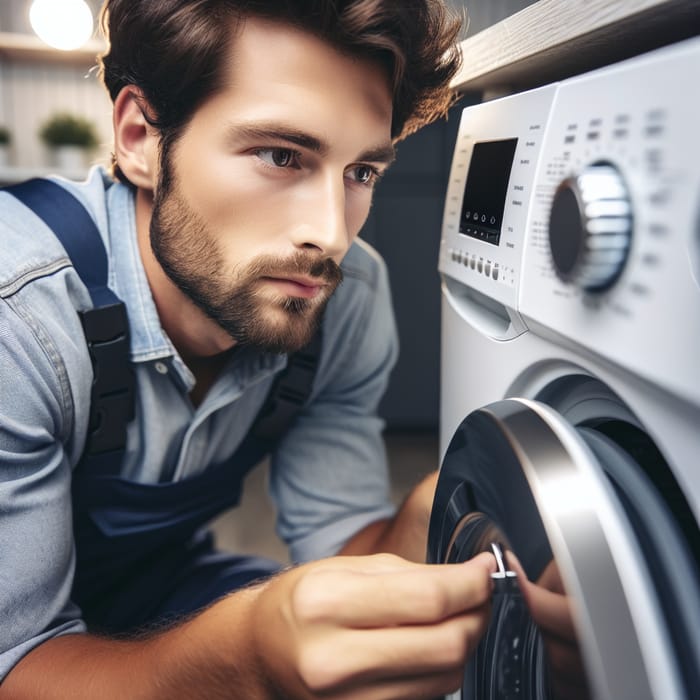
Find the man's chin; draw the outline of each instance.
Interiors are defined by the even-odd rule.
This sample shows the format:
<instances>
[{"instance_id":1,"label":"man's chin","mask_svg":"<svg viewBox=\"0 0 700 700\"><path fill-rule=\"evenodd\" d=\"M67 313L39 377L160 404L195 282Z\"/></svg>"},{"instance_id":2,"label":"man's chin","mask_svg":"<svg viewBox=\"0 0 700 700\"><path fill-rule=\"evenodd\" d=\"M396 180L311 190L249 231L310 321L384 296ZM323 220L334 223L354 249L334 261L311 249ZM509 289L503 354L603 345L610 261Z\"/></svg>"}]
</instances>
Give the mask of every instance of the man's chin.
<instances>
[{"instance_id":1,"label":"man's chin","mask_svg":"<svg viewBox=\"0 0 700 700\"><path fill-rule=\"evenodd\" d=\"M278 354L290 353L299 350L308 344L315 334L320 316L320 310L315 313L301 315L290 312L281 312L284 317L278 320L272 318L268 315L265 319L254 321L243 327L230 328L225 324L221 324L241 347L249 347L260 351Z\"/></svg>"}]
</instances>

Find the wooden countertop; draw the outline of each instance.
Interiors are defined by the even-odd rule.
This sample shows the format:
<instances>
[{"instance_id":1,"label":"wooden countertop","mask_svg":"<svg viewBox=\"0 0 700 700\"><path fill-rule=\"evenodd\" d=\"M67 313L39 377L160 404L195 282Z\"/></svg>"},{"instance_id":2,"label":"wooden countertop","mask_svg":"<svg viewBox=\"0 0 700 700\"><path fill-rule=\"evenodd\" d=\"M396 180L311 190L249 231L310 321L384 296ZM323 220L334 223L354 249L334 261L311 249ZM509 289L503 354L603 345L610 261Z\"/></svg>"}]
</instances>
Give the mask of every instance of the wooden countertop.
<instances>
[{"instance_id":1,"label":"wooden countertop","mask_svg":"<svg viewBox=\"0 0 700 700\"><path fill-rule=\"evenodd\" d=\"M463 65L453 84L462 92L479 92L497 95L535 87L603 66L700 33L700 0L540 0L521 11L461 42L464 59Z\"/></svg>"}]
</instances>

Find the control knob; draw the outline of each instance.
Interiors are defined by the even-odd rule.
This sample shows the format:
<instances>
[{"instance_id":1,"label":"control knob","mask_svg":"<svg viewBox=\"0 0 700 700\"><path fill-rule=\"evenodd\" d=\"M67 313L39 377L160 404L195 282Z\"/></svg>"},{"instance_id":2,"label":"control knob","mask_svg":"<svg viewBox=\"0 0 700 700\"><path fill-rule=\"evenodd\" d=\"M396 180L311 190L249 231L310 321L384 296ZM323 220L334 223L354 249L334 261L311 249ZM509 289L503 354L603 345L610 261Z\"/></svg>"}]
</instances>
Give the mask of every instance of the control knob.
<instances>
[{"instance_id":1,"label":"control knob","mask_svg":"<svg viewBox=\"0 0 700 700\"><path fill-rule=\"evenodd\" d=\"M555 192L549 219L549 238L551 254L556 272L563 281L574 284L590 292L602 291L610 287L620 275L627 259L632 233L632 207L628 191L622 176L615 167L607 163L598 163L586 167L583 172L562 181Z\"/></svg>"}]
</instances>

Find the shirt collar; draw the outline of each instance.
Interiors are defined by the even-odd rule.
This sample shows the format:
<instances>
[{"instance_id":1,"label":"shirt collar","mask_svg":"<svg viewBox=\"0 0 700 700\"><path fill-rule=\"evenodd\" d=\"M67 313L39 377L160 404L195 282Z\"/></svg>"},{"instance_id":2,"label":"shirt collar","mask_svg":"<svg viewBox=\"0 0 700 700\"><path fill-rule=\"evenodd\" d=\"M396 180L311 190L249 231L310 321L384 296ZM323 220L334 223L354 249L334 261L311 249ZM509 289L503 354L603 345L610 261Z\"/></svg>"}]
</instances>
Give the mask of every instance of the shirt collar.
<instances>
[{"instance_id":1,"label":"shirt collar","mask_svg":"<svg viewBox=\"0 0 700 700\"><path fill-rule=\"evenodd\" d=\"M175 355L175 350L171 342L163 331L142 263L136 236L135 209L134 191L128 186L117 183L107 189L107 205L109 221L110 253L110 286L126 305L130 323L132 360L137 362L169 357Z\"/></svg>"}]
</instances>

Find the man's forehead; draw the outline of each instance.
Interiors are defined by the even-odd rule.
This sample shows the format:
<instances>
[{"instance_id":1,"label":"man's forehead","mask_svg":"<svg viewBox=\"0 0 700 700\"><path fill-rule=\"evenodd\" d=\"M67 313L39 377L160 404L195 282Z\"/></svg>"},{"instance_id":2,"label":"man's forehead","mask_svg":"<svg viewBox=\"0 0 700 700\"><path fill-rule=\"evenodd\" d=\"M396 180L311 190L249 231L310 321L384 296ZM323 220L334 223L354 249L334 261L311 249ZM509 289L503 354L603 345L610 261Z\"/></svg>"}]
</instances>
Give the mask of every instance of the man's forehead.
<instances>
[{"instance_id":1,"label":"man's forehead","mask_svg":"<svg viewBox=\"0 0 700 700\"><path fill-rule=\"evenodd\" d=\"M296 79L299 84L311 83L315 77L325 74L331 88L353 85L353 78L359 78L365 103L376 110L377 116L383 119L391 119L393 114L393 92L388 68L375 57L356 55L336 46L326 39L293 24L252 15L247 17L239 24L231 43L228 65L229 77L234 83L250 79L280 84L289 79L293 85L294 69L298 69Z\"/></svg>"}]
</instances>

